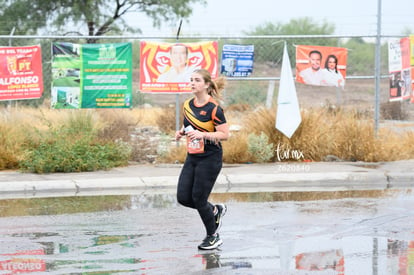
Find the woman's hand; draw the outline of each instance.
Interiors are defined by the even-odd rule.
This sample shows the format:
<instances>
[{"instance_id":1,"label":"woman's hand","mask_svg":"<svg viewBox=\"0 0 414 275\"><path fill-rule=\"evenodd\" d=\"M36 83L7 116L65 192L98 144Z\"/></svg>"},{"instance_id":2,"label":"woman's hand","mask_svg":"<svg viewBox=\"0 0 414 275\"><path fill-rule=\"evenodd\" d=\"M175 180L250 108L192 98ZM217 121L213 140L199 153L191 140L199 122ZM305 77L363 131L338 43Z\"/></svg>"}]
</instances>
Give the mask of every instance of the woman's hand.
<instances>
[{"instance_id":1,"label":"woman's hand","mask_svg":"<svg viewBox=\"0 0 414 275\"><path fill-rule=\"evenodd\" d=\"M181 139L181 136L182 138L185 134L184 131L180 130L178 131L176 131L175 136L175 140L177 141Z\"/></svg>"},{"instance_id":2,"label":"woman's hand","mask_svg":"<svg viewBox=\"0 0 414 275\"><path fill-rule=\"evenodd\" d=\"M186 135L191 139L189 140L202 139L204 138L204 136L203 132L196 130L188 132L187 133Z\"/></svg>"}]
</instances>

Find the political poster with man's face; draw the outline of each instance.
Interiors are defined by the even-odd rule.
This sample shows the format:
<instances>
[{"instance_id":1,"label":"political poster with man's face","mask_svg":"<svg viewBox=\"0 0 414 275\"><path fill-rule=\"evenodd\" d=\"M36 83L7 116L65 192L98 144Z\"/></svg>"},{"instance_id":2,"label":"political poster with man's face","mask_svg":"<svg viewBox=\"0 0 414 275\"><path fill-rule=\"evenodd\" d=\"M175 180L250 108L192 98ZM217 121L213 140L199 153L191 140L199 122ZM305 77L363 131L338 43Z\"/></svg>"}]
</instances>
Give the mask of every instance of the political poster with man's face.
<instances>
[{"instance_id":1,"label":"political poster with man's face","mask_svg":"<svg viewBox=\"0 0 414 275\"><path fill-rule=\"evenodd\" d=\"M189 43L170 43L142 41L140 47L140 91L144 93L186 93L191 92L190 82L191 74L196 70L202 68L208 70L213 78L217 78L219 69L218 62L218 44L216 41Z\"/></svg>"},{"instance_id":2,"label":"political poster with man's face","mask_svg":"<svg viewBox=\"0 0 414 275\"><path fill-rule=\"evenodd\" d=\"M325 86L344 87L345 83L347 59L347 49L345 48L321 46L299 45L296 48L296 81L305 84L319 86Z\"/></svg>"}]
</instances>

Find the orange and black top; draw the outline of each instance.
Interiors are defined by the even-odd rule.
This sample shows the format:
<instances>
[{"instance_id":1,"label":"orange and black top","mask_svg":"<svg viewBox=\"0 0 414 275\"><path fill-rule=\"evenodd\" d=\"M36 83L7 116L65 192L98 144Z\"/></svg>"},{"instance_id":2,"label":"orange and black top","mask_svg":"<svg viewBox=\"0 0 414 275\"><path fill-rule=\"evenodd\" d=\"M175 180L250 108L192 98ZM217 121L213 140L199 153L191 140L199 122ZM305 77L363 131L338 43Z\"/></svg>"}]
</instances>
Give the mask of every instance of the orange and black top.
<instances>
[{"instance_id":1,"label":"orange and black top","mask_svg":"<svg viewBox=\"0 0 414 275\"><path fill-rule=\"evenodd\" d=\"M195 129L204 132L215 132L215 126L220 125L226 123L226 121L223 110L219 105L216 100L210 97L208 102L200 107L195 104L195 97L189 99L184 102L183 110L184 116L184 128L190 125ZM205 154L211 151L221 151L221 145L219 141L218 143L209 140L205 140Z\"/></svg>"}]
</instances>

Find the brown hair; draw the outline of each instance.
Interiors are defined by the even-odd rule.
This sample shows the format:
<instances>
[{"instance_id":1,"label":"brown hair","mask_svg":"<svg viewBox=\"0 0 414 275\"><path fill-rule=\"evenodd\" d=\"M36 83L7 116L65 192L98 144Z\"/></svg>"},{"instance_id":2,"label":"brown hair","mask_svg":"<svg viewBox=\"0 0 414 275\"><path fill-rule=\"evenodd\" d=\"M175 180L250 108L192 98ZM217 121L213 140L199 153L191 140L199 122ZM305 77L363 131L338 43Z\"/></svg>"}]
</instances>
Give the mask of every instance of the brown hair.
<instances>
[{"instance_id":1,"label":"brown hair","mask_svg":"<svg viewBox=\"0 0 414 275\"><path fill-rule=\"evenodd\" d=\"M193 72L193 73L197 73L201 75L205 83L208 83L208 87L207 90L208 94L214 98L219 99L219 101L222 97L221 96L222 89L223 90L226 83L226 79L224 77L220 77L214 80L212 79L211 74L208 70L204 69L198 69Z\"/></svg>"}]
</instances>

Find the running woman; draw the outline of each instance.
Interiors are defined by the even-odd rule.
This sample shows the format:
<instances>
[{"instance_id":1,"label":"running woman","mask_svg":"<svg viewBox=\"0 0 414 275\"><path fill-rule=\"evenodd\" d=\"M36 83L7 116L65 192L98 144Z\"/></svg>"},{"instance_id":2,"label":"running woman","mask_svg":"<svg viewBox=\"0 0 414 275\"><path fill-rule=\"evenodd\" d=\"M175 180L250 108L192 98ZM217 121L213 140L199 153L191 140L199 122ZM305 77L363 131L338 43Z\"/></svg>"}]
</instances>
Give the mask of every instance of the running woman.
<instances>
[{"instance_id":1,"label":"running woman","mask_svg":"<svg viewBox=\"0 0 414 275\"><path fill-rule=\"evenodd\" d=\"M205 250L217 249L223 242L220 238L218 231L221 226L223 217L227 211L227 207L223 204L214 205L207 201L222 167L222 158L223 154L221 141L229 138L229 129L224 114L223 110L219 105L216 100L220 99L221 92L224 87L225 82L223 78L219 78L215 81L212 80L211 75L206 69L194 70L190 80L193 97L185 101L183 108L184 117L183 126L175 135L177 141L184 136L186 136L187 142L187 156L179 177L177 189L177 199L180 204L197 210L205 227L206 232L206 236L198 248Z\"/></svg>"}]
</instances>

